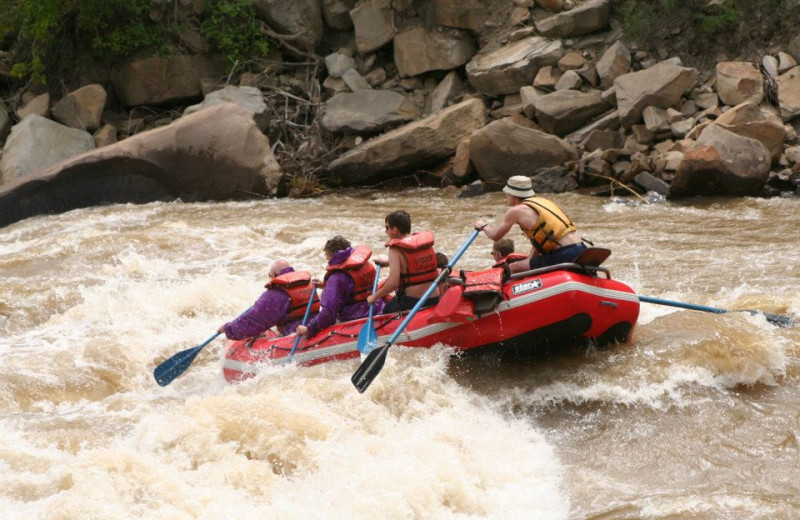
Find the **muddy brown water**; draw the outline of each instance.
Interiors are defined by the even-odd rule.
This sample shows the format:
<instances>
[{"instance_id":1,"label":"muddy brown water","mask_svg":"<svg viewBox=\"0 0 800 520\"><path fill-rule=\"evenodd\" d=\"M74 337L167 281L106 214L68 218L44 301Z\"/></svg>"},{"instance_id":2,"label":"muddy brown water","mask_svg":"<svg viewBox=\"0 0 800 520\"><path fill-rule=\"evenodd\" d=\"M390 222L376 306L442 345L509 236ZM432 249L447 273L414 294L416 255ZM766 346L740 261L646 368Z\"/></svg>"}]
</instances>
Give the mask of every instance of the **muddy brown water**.
<instances>
[{"instance_id":1,"label":"muddy brown water","mask_svg":"<svg viewBox=\"0 0 800 520\"><path fill-rule=\"evenodd\" d=\"M452 255L465 240L476 217L502 214L504 199L499 193L461 201L449 190L420 189L398 193L236 203L119 205L34 218L0 229L0 367L0 510L4 519L291 519L295 518L486 519L791 519L800 517L800 464L797 439L800 428L800 328L779 328L746 313L713 314L643 303L633 342L600 350L569 345L512 362L491 355L453 359L444 346L420 353L393 347L384 370L363 396L349 382L357 361L306 368L268 366L254 379L238 385L225 385L220 371L221 340L207 346L184 375L164 389L153 382L152 368L175 352L202 343L222 323L247 308L262 290L271 260L282 255L299 267L322 273L324 242L335 233L383 251L383 215L401 207L412 214L414 228L434 230L438 249ZM614 252L604 266L642 295L734 310L747 308L800 317L800 199L710 199L642 204L634 199L603 199L565 193L554 197L575 220L583 236ZM464 255L458 267L477 270L491 264L491 241L480 236ZM521 248L523 236L515 229L511 235Z\"/></svg>"}]
</instances>

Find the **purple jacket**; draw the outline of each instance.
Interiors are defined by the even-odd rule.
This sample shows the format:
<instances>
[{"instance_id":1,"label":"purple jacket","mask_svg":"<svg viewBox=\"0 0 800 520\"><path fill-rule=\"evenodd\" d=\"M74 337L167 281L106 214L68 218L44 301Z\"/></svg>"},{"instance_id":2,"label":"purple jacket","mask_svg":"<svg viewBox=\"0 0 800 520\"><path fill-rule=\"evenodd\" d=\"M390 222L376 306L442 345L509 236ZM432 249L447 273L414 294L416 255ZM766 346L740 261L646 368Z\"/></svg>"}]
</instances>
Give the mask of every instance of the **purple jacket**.
<instances>
[{"instance_id":1,"label":"purple jacket","mask_svg":"<svg viewBox=\"0 0 800 520\"><path fill-rule=\"evenodd\" d=\"M240 340L255 336L264 332L272 327L281 323L287 318L290 301L289 297L283 290L271 288L263 292L252 307L233 320L224 325L226 338L233 340ZM297 326L301 324L302 318L297 318L284 323L285 333L289 334L294 332ZM294 271L292 267L287 267L278 274L282 275Z\"/></svg>"},{"instance_id":2,"label":"purple jacket","mask_svg":"<svg viewBox=\"0 0 800 520\"><path fill-rule=\"evenodd\" d=\"M368 316L369 306L366 301L354 302L355 284L351 277L343 271L335 271L327 279L321 298L321 309L318 315L308 323L308 338L314 335L322 329L331 325L338 321L349 321ZM346 260L353 251L353 247L335 253L329 262L329 265L340 264ZM385 302L379 299L374 306L373 314L381 314Z\"/></svg>"}]
</instances>

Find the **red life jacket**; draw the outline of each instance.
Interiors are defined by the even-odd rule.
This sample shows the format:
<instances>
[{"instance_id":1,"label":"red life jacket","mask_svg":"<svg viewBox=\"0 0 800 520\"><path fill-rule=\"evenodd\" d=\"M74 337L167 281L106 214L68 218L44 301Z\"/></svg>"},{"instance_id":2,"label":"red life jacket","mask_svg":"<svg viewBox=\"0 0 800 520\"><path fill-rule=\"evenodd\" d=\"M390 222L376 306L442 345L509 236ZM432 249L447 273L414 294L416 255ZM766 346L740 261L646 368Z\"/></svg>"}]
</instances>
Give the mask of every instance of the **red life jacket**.
<instances>
[{"instance_id":1,"label":"red life jacket","mask_svg":"<svg viewBox=\"0 0 800 520\"><path fill-rule=\"evenodd\" d=\"M386 247L397 247L406 260L407 272L400 275L400 282L398 288L400 294L405 287L423 284L435 280L437 276L437 258L433 248L434 242L434 235L429 230L410 234L401 239L393 239L386 243Z\"/></svg>"},{"instance_id":2,"label":"red life jacket","mask_svg":"<svg viewBox=\"0 0 800 520\"><path fill-rule=\"evenodd\" d=\"M493 267L501 267L504 265L523 260L528 258L528 255L520 253L510 253L510 254L498 261Z\"/></svg>"},{"instance_id":3,"label":"red life jacket","mask_svg":"<svg viewBox=\"0 0 800 520\"><path fill-rule=\"evenodd\" d=\"M348 258L343 263L326 266L325 282L330 275L337 271L342 271L349 275L355 285L353 302L365 301L371 291L376 275L376 268L368 261L372 253L368 247L363 246L356 246Z\"/></svg>"},{"instance_id":4,"label":"red life jacket","mask_svg":"<svg viewBox=\"0 0 800 520\"><path fill-rule=\"evenodd\" d=\"M463 295L466 297L477 297L489 293L498 295L502 294L502 280L504 269L500 267L496 267L484 271L470 272L462 271L462 275L464 282Z\"/></svg>"},{"instance_id":5,"label":"red life jacket","mask_svg":"<svg viewBox=\"0 0 800 520\"><path fill-rule=\"evenodd\" d=\"M319 299L314 286L311 281L311 273L308 271L293 271L295 272L286 273L273 278L270 282L265 285L265 288L272 288L280 290L286 293L290 299L290 304L286 319L282 320L284 322L293 319L304 317L306 308L313 291L315 301L312 305L311 310L312 314L318 312L320 307Z\"/></svg>"}]
</instances>

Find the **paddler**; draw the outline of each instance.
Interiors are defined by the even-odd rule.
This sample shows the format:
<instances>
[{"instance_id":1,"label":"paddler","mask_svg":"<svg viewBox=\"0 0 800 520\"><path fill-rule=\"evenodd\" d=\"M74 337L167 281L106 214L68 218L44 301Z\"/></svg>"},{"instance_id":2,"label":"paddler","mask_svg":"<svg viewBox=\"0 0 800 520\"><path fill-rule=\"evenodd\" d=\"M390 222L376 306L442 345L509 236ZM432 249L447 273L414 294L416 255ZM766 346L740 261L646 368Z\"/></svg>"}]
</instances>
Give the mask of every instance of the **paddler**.
<instances>
[{"instance_id":1,"label":"paddler","mask_svg":"<svg viewBox=\"0 0 800 520\"><path fill-rule=\"evenodd\" d=\"M219 327L218 332L223 333L228 339L240 340L256 336L275 326L281 335L292 334L301 322L312 293L316 301L312 304L311 311L315 316L320 306L310 271L295 271L286 259L278 259L271 264L269 275L270 281L265 285L266 289L257 300L252 307L233 320Z\"/></svg>"},{"instance_id":2,"label":"paddler","mask_svg":"<svg viewBox=\"0 0 800 520\"><path fill-rule=\"evenodd\" d=\"M438 276L437 254L434 250L434 234L429 231L411 233L411 219L409 214L401 209L390 213L385 218L385 232L389 239L387 243L388 253L389 276L378 290L367 298L367 302L371 304L377 300L385 297L394 291L395 295L383 310L384 314L412 309ZM439 300L439 291L438 286L429 296L421 308L435 305Z\"/></svg>"},{"instance_id":3,"label":"paddler","mask_svg":"<svg viewBox=\"0 0 800 520\"><path fill-rule=\"evenodd\" d=\"M495 241L502 239L516 223L533 245L528 258L508 264L511 272L515 273L566 262L572 262L586 247L571 220L556 203L545 198L535 196L530 177L518 175L510 177L503 189L509 207L499 225L493 226L481 218L474 223L475 229L483 230L487 237Z\"/></svg>"},{"instance_id":4,"label":"paddler","mask_svg":"<svg viewBox=\"0 0 800 520\"><path fill-rule=\"evenodd\" d=\"M339 234L326 242L323 250L328 262L324 279L324 287L321 298L321 309L318 315L309 321L307 326L299 325L296 330L302 336L313 336L322 329L340 321L348 321L366 317L369 313L368 296L372 289L377 270L369 260L372 254L371 250L365 246L352 247L350 242ZM383 311L384 300L377 300L373 313L379 314Z\"/></svg>"}]
</instances>

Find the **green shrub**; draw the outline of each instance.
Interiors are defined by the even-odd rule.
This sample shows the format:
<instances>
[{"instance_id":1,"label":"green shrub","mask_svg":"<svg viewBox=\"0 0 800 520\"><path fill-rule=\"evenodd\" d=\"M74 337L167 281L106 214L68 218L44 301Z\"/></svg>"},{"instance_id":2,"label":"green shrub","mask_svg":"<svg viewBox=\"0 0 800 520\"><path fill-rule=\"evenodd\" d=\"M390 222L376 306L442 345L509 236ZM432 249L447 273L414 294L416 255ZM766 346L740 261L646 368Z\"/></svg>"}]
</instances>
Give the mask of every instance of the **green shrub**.
<instances>
[{"instance_id":1,"label":"green shrub","mask_svg":"<svg viewBox=\"0 0 800 520\"><path fill-rule=\"evenodd\" d=\"M249 61L250 58L262 58L266 56L269 50L269 40L261 31L256 18L255 10L250 0L214 0L208 7L208 13L201 24L201 28L206 37L227 56L232 63Z\"/></svg>"},{"instance_id":2,"label":"green shrub","mask_svg":"<svg viewBox=\"0 0 800 520\"><path fill-rule=\"evenodd\" d=\"M12 49L15 62L12 72L16 77L30 77L35 83L44 84L49 70L55 68L67 49L71 51L68 55L87 53L91 58L109 61L126 58L139 51L149 51L159 47L163 39L162 30L157 24L149 19L150 0L0 0L0 33L13 42Z\"/></svg>"},{"instance_id":3,"label":"green shrub","mask_svg":"<svg viewBox=\"0 0 800 520\"><path fill-rule=\"evenodd\" d=\"M734 30L741 16L739 10L732 2L728 2L720 6L719 12L711 14L697 13L695 16L695 21L700 31L707 35L715 35L727 31Z\"/></svg>"},{"instance_id":4,"label":"green shrub","mask_svg":"<svg viewBox=\"0 0 800 520\"><path fill-rule=\"evenodd\" d=\"M94 60L108 64L127 59L138 54L162 51L166 48L167 32L175 29L169 25L188 22L168 16L161 22L150 20L151 0L0 0L0 38L13 53L14 65L12 72L16 77L29 78L36 83L45 84L50 73L57 77L74 69L77 63ZM267 56L270 40L261 32L251 0L210 0L207 10L199 22L204 36L233 62L243 62Z\"/></svg>"}]
</instances>

